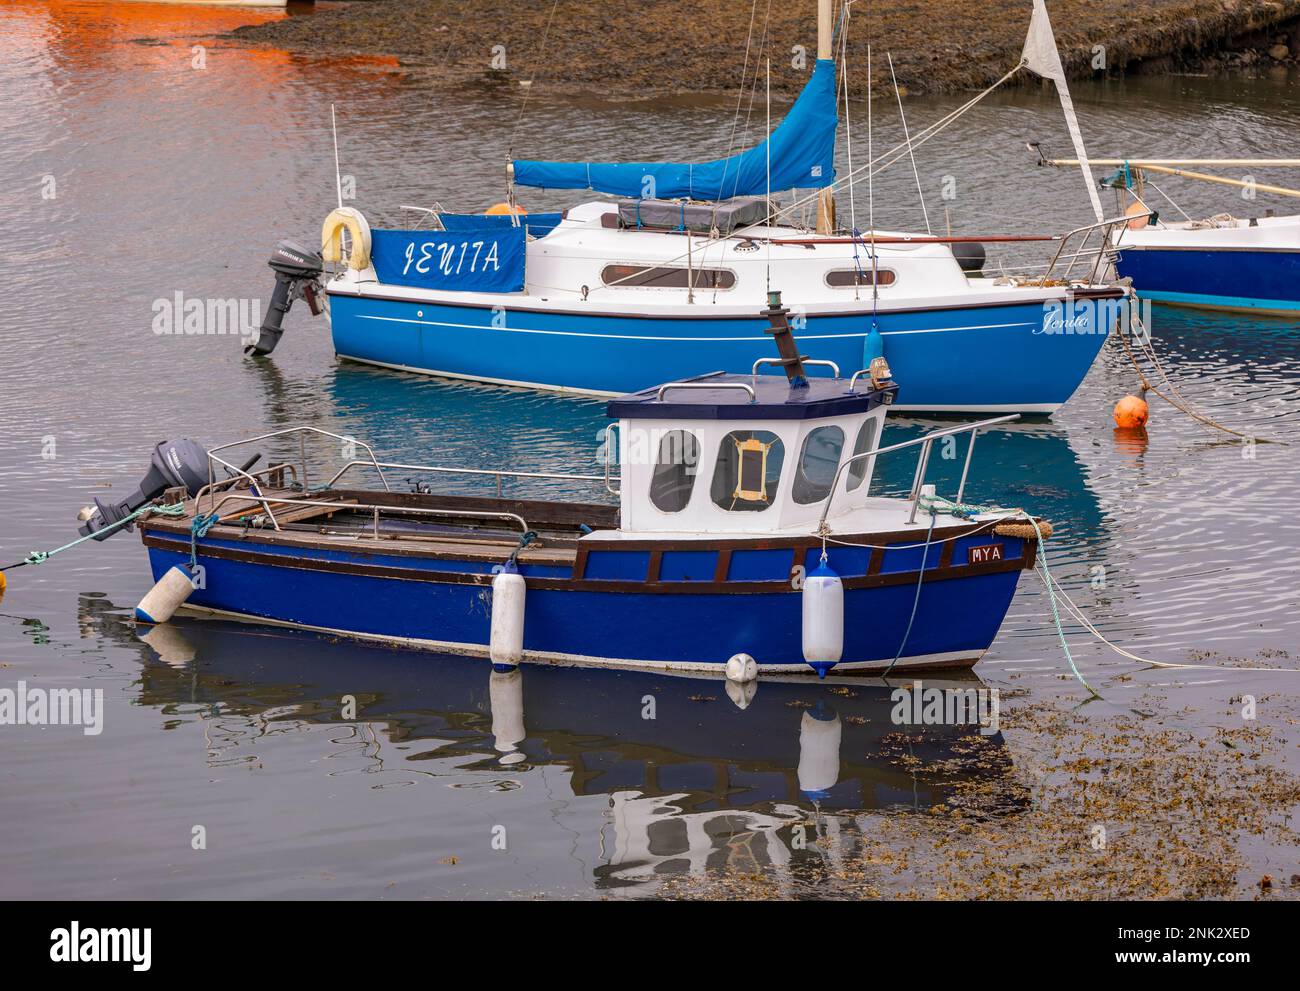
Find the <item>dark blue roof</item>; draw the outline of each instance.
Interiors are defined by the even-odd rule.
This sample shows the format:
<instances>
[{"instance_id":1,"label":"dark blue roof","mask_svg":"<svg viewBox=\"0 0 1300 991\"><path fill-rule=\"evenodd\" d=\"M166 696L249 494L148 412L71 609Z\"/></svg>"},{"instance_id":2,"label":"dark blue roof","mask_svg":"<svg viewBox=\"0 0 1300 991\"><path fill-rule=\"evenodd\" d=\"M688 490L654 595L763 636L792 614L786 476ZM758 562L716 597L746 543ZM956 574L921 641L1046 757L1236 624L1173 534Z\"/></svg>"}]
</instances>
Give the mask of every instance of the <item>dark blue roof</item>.
<instances>
[{"instance_id":1,"label":"dark blue roof","mask_svg":"<svg viewBox=\"0 0 1300 991\"><path fill-rule=\"evenodd\" d=\"M792 388L784 373L753 375L715 373L622 396L608 402L607 415L614 419L627 418L740 420L757 419L809 419L863 413L882 403L892 403L898 387L893 383L874 390L865 376L859 381L855 392L849 392L849 380L844 378L811 377L806 387ZM748 386L754 393L753 400L748 392L736 385Z\"/></svg>"}]
</instances>

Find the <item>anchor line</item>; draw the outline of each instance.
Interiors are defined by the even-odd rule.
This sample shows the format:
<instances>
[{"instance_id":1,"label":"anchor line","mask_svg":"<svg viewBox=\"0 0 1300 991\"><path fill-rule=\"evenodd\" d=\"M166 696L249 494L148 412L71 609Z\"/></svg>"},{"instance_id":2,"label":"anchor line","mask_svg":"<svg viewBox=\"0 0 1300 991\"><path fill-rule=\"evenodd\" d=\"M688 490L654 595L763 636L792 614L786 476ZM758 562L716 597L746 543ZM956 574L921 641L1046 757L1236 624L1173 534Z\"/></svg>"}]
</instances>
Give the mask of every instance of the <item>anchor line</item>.
<instances>
[{"instance_id":1,"label":"anchor line","mask_svg":"<svg viewBox=\"0 0 1300 991\"><path fill-rule=\"evenodd\" d=\"M94 532L48 551L31 551L27 557L20 561L0 567L1 572L28 565L36 566L44 563L51 557L96 537L109 535L146 515L155 514L170 516L180 516L184 514L184 502L175 504L159 506L151 505L144 506L125 517Z\"/></svg>"},{"instance_id":2,"label":"anchor line","mask_svg":"<svg viewBox=\"0 0 1300 991\"><path fill-rule=\"evenodd\" d=\"M899 660L909 638L917 614L929 548L931 544L930 540L938 515L935 509L931 507L930 514L930 523L919 569L913 604L907 627L895 656L881 676L882 680L887 678Z\"/></svg>"},{"instance_id":3,"label":"anchor line","mask_svg":"<svg viewBox=\"0 0 1300 991\"><path fill-rule=\"evenodd\" d=\"M1274 443L1287 443L1269 438L1261 438L1228 427L1195 409L1187 399L1183 397L1169 377L1150 343L1139 341L1139 346L1158 371L1162 380L1174 398L1166 394L1152 384L1139 364L1129 343L1130 332L1120 323L1118 336L1130 361L1138 375L1144 392L1148 391L1152 392L1167 403L1202 424L1232 435L1257 442Z\"/></svg>"}]
</instances>

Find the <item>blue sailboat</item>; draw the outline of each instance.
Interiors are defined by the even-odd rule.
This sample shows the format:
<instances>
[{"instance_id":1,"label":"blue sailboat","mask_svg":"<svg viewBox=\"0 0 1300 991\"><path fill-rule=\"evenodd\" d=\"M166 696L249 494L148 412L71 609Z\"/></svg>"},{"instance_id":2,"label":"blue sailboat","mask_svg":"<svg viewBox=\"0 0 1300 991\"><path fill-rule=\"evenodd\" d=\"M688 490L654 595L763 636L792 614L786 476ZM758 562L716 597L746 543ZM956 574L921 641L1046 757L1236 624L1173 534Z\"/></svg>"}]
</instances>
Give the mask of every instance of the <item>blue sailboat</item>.
<instances>
[{"instance_id":1,"label":"blue sailboat","mask_svg":"<svg viewBox=\"0 0 1300 991\"><path fill-rule=\"evenodd\" d=\"M984 274L984 248L975 239L847 227L836 221L833 188L856 178L836 172L838 78L829 1L820 5L818 60L796 103L762 143L737 154L712 161L619 163L513 160L508 169L508 195L498 215L431 214L441 230L372 230L361 211L340 205L323 224L323 254L284 241L271 262L279 280L267 323L252 351L269 354L281 335L283 314L296 296L326 297L336 354L350 361L447 377L612 397L715 368L742 375L767 353L762 321L755 317L770 289L780 289L797 314L799 337L811 356L854 369L883 354L900 380L899 409L928 411L1052 413L1075 392L1113 324L1126 290L1098 279L1095 265L1076 273L1056 268L1031 279ZM517 201L520 187L584 190L603 195L555 214L527 215ZM1087 230L1041 239L1078 249ZM796 214L816 204L816 227L799 227ZM784 209L772 196L781 190L801 191Z\"/></svg>"}]
</instances>

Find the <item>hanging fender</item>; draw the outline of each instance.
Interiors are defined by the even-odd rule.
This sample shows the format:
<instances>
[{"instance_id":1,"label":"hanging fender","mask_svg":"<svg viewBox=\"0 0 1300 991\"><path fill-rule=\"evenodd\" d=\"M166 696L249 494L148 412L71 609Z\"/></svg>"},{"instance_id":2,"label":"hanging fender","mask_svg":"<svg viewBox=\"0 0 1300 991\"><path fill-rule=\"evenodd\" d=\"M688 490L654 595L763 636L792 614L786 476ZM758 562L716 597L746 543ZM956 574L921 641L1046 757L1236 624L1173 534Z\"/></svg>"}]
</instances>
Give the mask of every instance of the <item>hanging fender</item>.
<instances>
[{"instance_id":1,"label":"hanging fender","mask_svg":"<svg viewBox=\"0 0 1300 991\"><path fill-rule=\"evenodd\" d=\"M349 235L351 245L347 260L348 267L356 271L362 271L370 267L372 245L371 232L368 222L358 209L348 207L340 207L330 212L322 226L322 257L327 262L343 262L342 232L346 229Z\"/></svg>"}]
</instances>

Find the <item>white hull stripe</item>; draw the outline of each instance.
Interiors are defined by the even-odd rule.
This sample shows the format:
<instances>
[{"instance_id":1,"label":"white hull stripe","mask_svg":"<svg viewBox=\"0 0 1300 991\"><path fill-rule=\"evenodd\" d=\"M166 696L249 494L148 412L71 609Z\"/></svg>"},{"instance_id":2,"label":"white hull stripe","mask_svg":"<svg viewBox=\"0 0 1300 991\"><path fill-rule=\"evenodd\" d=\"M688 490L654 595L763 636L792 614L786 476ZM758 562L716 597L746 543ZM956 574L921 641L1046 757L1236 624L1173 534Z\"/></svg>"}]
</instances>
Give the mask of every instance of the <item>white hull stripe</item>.
<instances>
[{"instance_id":1,"label":"white hull stripe","mask_svg":"<svg viewBox=\"0 0 1300 991\"><path fill-rule=\"evenodd\" d=\"M677 337L657 335L604 334L598 333L474 325L452 322L356 314L357 319L473 330L486 330L509 333L625 340L677 342L744 343L772 340L770 336L736 337ZM1034 323L1022 322L997 324L905 330L880 331L883 337L905 334L923 334L973 330L1001 329L1015 327L1037 327ZM814 335L802 333L798 335L798 340L841 339L866 338L866 331L858 333ZM664 320L677 320L690 318L665 317Z\"/></svg>"}]
</instances>

